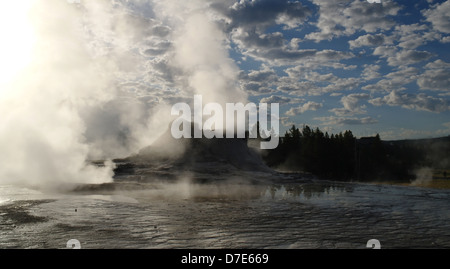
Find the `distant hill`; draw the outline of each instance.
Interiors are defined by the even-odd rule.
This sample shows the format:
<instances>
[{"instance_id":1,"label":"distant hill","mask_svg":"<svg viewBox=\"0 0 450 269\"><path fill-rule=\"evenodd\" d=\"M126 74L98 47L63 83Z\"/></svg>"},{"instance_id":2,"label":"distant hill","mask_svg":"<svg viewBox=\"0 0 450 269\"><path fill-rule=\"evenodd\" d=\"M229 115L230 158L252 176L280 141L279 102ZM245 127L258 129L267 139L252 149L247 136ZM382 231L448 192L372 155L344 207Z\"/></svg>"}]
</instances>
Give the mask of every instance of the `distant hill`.
<instances>
[{"instance_id":1,"label":"distant hill","mask_svg":"<svg viewBox=\"0 0 450 269\"><path fill-rule=\"evenodd\" d=\"M436 138L416 139L410 139L391 141L383 141L386 148L393 150L402 150L409 149L418 156L419 165L437 169L450 169L450 135L445 137Z\"/></svg>"},{"instance_id":2,"label":"distant hill","mask_svg":"<svg viewBox=\"0 0 450 269\"><path fill-rule=\"evenodd\" d=\"M400 145L403 144L410 144L425 145L441 143L448 144L450 143L450 136L447 136L445 137L432 138L414 139L392 140L383 140L384 143L388 143Z\"/></svg>"}]
</instances>

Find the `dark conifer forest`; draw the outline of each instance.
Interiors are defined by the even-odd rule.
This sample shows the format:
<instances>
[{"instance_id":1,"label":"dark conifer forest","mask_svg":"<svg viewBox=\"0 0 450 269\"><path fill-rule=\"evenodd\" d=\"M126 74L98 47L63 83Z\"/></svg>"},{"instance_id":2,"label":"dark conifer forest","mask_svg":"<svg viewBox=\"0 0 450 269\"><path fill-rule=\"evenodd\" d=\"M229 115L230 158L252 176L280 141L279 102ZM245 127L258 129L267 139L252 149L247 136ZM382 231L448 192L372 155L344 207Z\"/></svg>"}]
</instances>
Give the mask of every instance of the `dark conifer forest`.
<instances>
[{"instance_id":1,"label":"dark conifer forest","mask_svg":"<svg viewBox=\"0 0 450 269\"><path fill-rule=\"evenodd\" d=\"M307 172L322 178L335 180L374 181L409 181L415 179L417 170L424 167L435 169L449 169L450 137L417 140L383 141L378 134L372 137L356 138L350 130L336 134L323 133L319 128L313 129L306 125L301 129L293 126L281 137L279 146L275 149L265 151L263 157L267 165L278 170Z\"/></svg>"}]
</instances>

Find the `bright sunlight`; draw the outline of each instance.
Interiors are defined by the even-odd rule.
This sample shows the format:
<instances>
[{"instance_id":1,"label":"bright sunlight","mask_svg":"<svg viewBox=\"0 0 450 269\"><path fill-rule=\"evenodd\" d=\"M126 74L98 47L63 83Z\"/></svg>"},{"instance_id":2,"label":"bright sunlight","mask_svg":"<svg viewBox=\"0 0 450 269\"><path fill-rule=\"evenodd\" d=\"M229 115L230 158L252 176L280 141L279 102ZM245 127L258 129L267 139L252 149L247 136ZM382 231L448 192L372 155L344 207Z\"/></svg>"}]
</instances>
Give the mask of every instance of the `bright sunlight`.
<instances>
[{"instance_id":1,"label":"bright sunlight","mask_svg":"<svg viewBox=\"0 0 450 269\"><path fill-rule=\"evenodd\" d=\"M18 1L2 1L0 8L0 32L2 36L2 40L0 43L0 93L4 92L6 88L4 85L10 82L30 63L32 56L32 52L35 39L32 26L29 17L29 13L34 0L22 0Z\"/></svg>"}]
</instances>

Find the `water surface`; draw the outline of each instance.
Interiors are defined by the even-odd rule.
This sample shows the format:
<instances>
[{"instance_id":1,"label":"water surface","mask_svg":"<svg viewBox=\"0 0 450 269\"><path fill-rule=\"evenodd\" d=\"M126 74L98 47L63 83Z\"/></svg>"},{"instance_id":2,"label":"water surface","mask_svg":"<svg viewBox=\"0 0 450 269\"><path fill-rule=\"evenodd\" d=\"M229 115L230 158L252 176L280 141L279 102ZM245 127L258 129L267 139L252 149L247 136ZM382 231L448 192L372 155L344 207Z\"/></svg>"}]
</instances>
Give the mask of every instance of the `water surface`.
<instances>
[{"instance_id":1,"label":"water surface","mask_svg":"<svg viewBox=\"0 0 450 269\"><path fill-rule=\"evenodd\" d=\"M450 248L450 191L444 190L397 186L312 181L304 183L292 183L257 185L249 184L190 184L186 182L167 184L150 184L138 189L72 192L62 194L48 193L10 186L0 186L0 248L65 248L68 240L75 239L80 241L82 248L365 248L368 239L379 239L383 248Z\"/></svg>"}]
</instances>

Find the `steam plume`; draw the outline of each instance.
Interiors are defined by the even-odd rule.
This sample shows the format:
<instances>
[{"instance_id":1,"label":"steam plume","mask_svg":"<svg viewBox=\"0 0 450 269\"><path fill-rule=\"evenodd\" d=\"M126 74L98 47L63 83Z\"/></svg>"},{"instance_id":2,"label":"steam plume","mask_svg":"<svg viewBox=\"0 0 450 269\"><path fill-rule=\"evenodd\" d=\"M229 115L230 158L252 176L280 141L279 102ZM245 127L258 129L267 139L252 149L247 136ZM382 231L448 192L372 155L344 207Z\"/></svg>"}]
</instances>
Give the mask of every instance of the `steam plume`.
<instances>
[{"instance_id":1,"label":"steam plume","mask_svg":"<svg viewBox=\"0 0 450 269\"><path fill-rule=\"evenodd\" d=\"M227 38L214 21L214 15L203 1L111 1L107 0L83 1L78 5L62 0L27 0L29 4L27 30L16 34L24 35L32 31L34 39L29 64L13 77L2 78L0 88L0 183L13 183L43 187L54 186L63 183L95 183L112 181L112 162L106 162L104 168L89 165L89 160L121 157L129 155L150 144L167 129L170 122L170 107L177 101L191 99L194 93L202 94L205 102L245 102L247 97L235 83L239 71L227 53ZM9 63L2 63L2 69L6 69Z\"/></svg>"}]
</instances>

